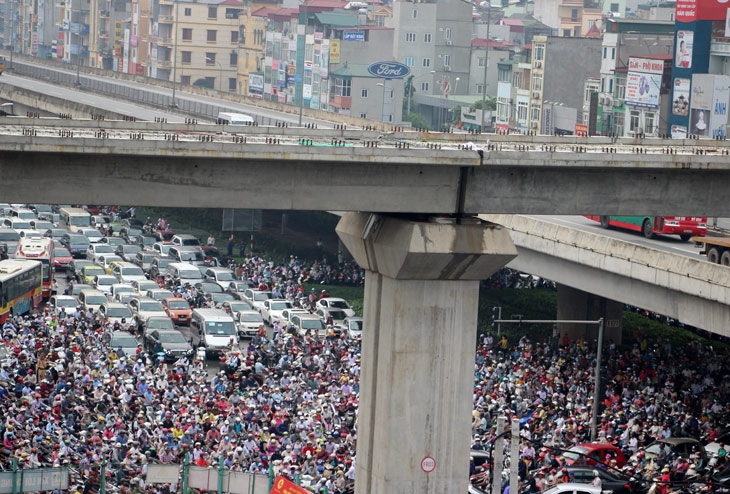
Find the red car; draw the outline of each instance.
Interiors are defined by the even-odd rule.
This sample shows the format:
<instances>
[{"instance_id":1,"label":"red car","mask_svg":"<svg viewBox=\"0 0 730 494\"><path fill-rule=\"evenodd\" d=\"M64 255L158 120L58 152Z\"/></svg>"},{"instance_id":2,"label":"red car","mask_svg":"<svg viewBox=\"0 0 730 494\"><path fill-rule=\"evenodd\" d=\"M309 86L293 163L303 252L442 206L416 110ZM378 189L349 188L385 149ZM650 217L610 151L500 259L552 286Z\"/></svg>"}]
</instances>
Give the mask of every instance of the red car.
<instances>
[{"instance_id":1,"label":"red car","mask_svg":"<svg viewBox=\"0 0 730 494\"><path fill-rule=\"evenodd\" d=\"M65 248L61 247L57 247L53 249L53 253L51 261L53 267L55 271L66 270L73 259L72 254Z\"/></svg>"},{"instance_id":2,"label":"red car","mask_svg":"<svg viewBox=\"0 0 730 494\"><path fill-rule=\"evenodd\" d=\"M584 443L572 447L562 455L565 459L566 465L587 465L596 466L599 462L605 465L609 465L611 460L616 460L616 466L620 468L626 464L626 459L620 449L613 444L605 443ZM610 455L610 458L606 457Z\"/></svg>"}]
</instances>

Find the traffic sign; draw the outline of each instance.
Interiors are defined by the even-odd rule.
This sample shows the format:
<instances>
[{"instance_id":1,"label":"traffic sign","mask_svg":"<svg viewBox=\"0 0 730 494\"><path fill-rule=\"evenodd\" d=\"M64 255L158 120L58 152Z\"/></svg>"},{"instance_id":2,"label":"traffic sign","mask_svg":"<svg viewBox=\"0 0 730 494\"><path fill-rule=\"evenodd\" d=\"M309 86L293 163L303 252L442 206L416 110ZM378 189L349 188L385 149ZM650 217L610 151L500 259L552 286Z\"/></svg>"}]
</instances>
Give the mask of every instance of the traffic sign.
<instances>
[{"instance_id":1,"label":"traffic sign","mask_svg":"<svg viewBox=\"0 0 730 494\"><path fill-rule=\"evenodd\" d=\"M433 457L429 456L427 456L422 459L421 464L421 469L426 473L430 473L434 471L436 467L436 461Z\"/></svg>"}]
</instances>

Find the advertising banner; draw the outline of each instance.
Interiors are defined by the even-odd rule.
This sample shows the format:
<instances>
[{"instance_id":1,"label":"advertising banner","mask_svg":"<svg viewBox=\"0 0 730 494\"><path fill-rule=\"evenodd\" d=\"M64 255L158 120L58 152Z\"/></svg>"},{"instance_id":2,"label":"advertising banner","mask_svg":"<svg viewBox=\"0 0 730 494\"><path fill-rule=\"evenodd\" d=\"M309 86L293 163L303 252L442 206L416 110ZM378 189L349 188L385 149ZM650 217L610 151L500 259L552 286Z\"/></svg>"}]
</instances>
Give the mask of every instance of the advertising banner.
<instances>
[{"instance_id":1,"label":"advertising banner","mask_svg":"<svg viewBox=\"0 0 730 494\"><path fill-rule=\"evenodd\" d=\"M675 66L681 68L691 68L692 64L692 56L694 36L694 31L677 31L677 36L675 46Z\"/></svg>"},{"instance_id":2,"label":"advertising banner","mask_svg":"<svg viewBox=\"0 0 730 494\"><path fill-rule=\"evenodd\" d=\"M330 63L340 63L340 40L332 39L334 40L330 40L329 59Z\"/></svg>"},{"instance_id":3,"label":"advertising banner","mask_svg":"<svg viewBox=\"0 0 730 494\"><path fill-rule=\"evenodd\" d=\"M730 37L730 8L728 8L726 13L725 26L725 30L724 34L725 38Z\"/></svg>"},{"instance_id":4,"label":"advertising banner","mask_svg":"<svg viewBox=\"0 0 730 494\"><path fill-rule=\"evenodd\" d=\"M249 76L249 89L254 90L263 91L264 87L264 77L262 74L258 74L250 73Z\"/></svg>"},{"instance_id":5,"label":"advertising banner","mask_svg":"<svg viewBox=\"0 0 730 494\"><path fill-rule=\"evenodd\" d=\"M675 115L686 116L689 114L690 96L690 79L680 78L675 78L673 88L672 113Z\"/></svg>"},{"instance_id":6,"label":"advertising banner","mask_svg":"<svg viewBox=\"0 0 730 494\"><path fill-rule=\"evenodd\" d=\"M721 20L725 19L726 13L728 6L727 0L676 0L676 12L675 17L678 22L691 22L699 20Z\"/></svg>"},{"instance_id":7,"label":"advertising banner","mask_svg":"<svg viewBox=\"0 0 730 494\"><path fill-rule=\"evenodd\" d=\"M627 78L625 98L626 104L634 106L655 109L659 107L661 80L661 74L647 74L643 73L629 72Z\"/></svg>"},{"instance_id":8,"label":"advertising banner","mask_svg":"<svg viewBox=\"0 0 730 494\"><path fill-rule=\"evenodd\" d=\"M343 41L356 41L365 42L365 32L358 30L343 30Z\"/></svg>"},{"instance_id":9,"label":"advertising banner","mask_svg":"<svg viewBox=\"0 0 730 494\"><path fill-rule=\"evenodd\" d=\"M692 81L690 123L689 134L707 137L722 137L726 135L727 117L727 108L730 97L730 76L703 74L694 74Z\"/></svg>"},{"instance_id":10,"label":"advertising banner","mask_svg":"<svg viewBox=\"0 0 730 494\"><path fill-rule=\"evenodd\" d=\"M283 477L277 477L274 481L270 494L310 494L308 490L298 486L292 482Z\"/></svg>"}]
</instances>

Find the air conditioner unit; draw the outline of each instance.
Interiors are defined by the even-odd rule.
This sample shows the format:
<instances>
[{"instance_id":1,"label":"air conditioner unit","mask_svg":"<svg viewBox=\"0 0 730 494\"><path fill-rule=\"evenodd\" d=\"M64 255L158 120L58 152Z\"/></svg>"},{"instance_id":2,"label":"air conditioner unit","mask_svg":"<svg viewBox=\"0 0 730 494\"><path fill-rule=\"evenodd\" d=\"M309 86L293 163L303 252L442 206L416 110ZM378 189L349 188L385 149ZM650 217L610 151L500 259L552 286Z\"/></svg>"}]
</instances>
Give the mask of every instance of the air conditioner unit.
<instances>
[{"instance_id":1,"label":"air conditioner unit","mask_svg":"<svg viewBox=\"0 0 730 494\"><path fill-rule=\"evenodd\" d=\"M542 65L541 61L536 61L535 63L535 67L537 68L541 68L542 66Z\"/></svg>"},{"instance_id":2,"label":"air conditioner unit","mask_svg":"<svg viewBox=\"0 0 730 494\"><path fill-rule=\"evenodd\" d=\"M450 72L451 71L451 67L449 66L444 66L444 71Z\"/></svg>"},{"instance_id":3,"label":"air conditioner unit","mask_svg":"<svg viewBox=\"0 0 730 494\"><path fill-rule=\"evenodd\" d=\"M445 43L447 46L451 46L452 45L452 41L450 40L446 40Z\"/></svg>"},{"instance_id":4,"label":"air conditioner unit","mask_svg":"<svg viewBox=\"0 0 730 494\"><path fill-rule=\"evenodd\" d=\"M533 99L540 99L540 93L538 92L533 92L532 95Z\"/></svg>"},{"instance_id":5,"label":"air conditioner unit","mask_svg":"<svg viewBox=\"0 0 730 494\"><path fill-rule=\"evenodd\" d=\"M599 95L598 101L600 105L604 105L606 104L606 100L605 96L601 95Z\"/></svg>"},{"instance_id":6,"label":"air conditioner unit","mask_svg":"<svg viewBox=\"0 0 730 494\"><path fill-rule=\"evenodd\" d=\"M621 107L622 105L622 101L619 99L613 101L613 106L616 107Z\"/></svg>"}]
</instances>

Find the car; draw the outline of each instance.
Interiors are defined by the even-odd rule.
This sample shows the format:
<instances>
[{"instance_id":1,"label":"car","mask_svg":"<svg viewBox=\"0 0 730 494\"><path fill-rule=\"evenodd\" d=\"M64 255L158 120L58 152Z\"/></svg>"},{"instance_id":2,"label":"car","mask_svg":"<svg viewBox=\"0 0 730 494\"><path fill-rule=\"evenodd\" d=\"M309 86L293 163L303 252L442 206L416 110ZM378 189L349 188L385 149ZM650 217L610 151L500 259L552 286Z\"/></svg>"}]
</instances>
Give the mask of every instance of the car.
<instances>
[{"instance_id":1,"label":"car","mask_svg":"<svg viewBox=\"0 0 730 494\"><path fill-rule=\"evenodd\" d=\"M235 281L232 281L228 284L227 291L233 295L240 300L244 300L244 294L245 290L250 288L254 288L254 284L250 281L244 280L239 280Z\"/></svg>"},{"instance_id":2,"label":"car","mask_svg":"<svg viewBox=\"0 0 730 494\"><path fill-rule=\"evenodd\" d=\"M165 316L155 316L149 317L146 321L144 329L144 333L154 330L174 330L175 328L174 322L168 316L164 315Z\"/></svg>"},{"instance_id":3,"label":"car","mask_svg":"<svg viewBox=\"0 0 730 494\"><path fill-rule=\"evenodd\" d=\"M131 244L123 244L116 247L115 253L125 260L125 261L132 262L136 259L136 254L142 251L142 248L140 246Z\"/></svg>"},{"instance_id":4,"label":"car","mask_svg":"<svg viewBox=\"0 0 730 494\"><path fill-rule=\"evenodd\" d=\"M133 281L147 280L146 276L140 267L129 262L120 262L111 264L111 274L115 276L120 283L130 283Z\"/></svg>"},{"instance_id":5,"label":"car","mask_svg":"<svg viewBox=\"0 0 730 494\"><path fill-rule=\"evenodd\" d=\"M269 325L273 326L274 322L281 321L282 312L288 309L292 309L293 305L290 301L283 299L269 299L263 301L260 312L262 317Z\"/></svg>"},{"instance_id":6,"label":"car","mask_svg":"<svg viewBox=\"0 0 730 494\"><path fill-rule=\"evenodd\" d=\"M117 294L124 293L130 293L136 296L138 295L135 289L130 284L124 283L116 283L111 286L110 293L110 298L115 299Z\"/></svg>"},{"instance_id":7,"label":"car","mask_svg":"<svg viewBox=\"0 0 730 494\"><path fill-rule=\"evenodd\" d=\"M102 338L107 347L111 350L111 349L115 350L118 356L127 356L136 354L137 346L137 340L133 335L126 331L111 331L104 333Z\"/></svg>"},{"instance_id":8,"label":"car","mask_svg":"<svg viewBox=\"0 0 730 494\"><path fill-rule=\"evenodd\" d=\"M30 232L34 231L31 225L29 220L24 219L16 217L7 217L2 220L2 225L3 227L17 231L19 235L22 233Z\"/></svg>"},{"instance_id":9,"label":"car","mask_svg":"<svg viewBox=\"0 0 730 494\"><path fill-rule=\"evenodd\" d=\"M260 313L254 310L243 310L233 314L239 336L244 337L249 337L256 336L260 327L264 326L264 321Z\"/></svg>"},{"instance_id":10,"label":"car","mask_svg":"<svg viewBox=\"0 0 730 494\"><path fill-rule=\"evenodd\" d=\"M54 248L52 252L51 262L55 271L67 270L70 264L73 260L71 253L64 247L60 247L58 248Z\"/></svg>"},{"instance_id":11,"label":"car","mask_svg":"<svg viewBox=\"0 0 730 494\"><path fill-rule=\"evenodd\" d=\"M203 257L207 260L214 259L218 261L222 261L222 256L218 248L211 246L201 246L202 254L203 252Z\"/></svg>"},{"instance_id":12,"label":"car","mask_svg":"<svg viewBox=\"0 0 730 494\"><path fill-rule=\"evenodd\" d=\"M335 309L339 309L345 312L347 317L352 317L356 315L355 312L346 300L341 298L329 297L318 299L316 303L316 308Z\"/></svg>"},{"instance_id":13,"label":"car","mask_svg":"<svg viewBox=\"0 0 730 494\"><path fill-rule=\"evenodd\" d=\"M173 245L171 242L155 242L152 246L152 250L162 256L167 256L169 252L170 247Z\"/></svg>"},{"instance_id":14,"label":"car","mask_svg":"<svg viewBox=\"0 0 730 494\"><path fill-rule=\"evenodd\" d=\"M139 228L131 226L123 226L119 231L119 236L125 240L128 244L132 244L135 236L143 234L143 230Z\"/></svg>"},{"instance_id":15,"label":"car","mask_svg":"<svg viewBox=\"0 0 730 494\"><path fill-rule=\"evenodd\" d=\"M166 271L168 265L174 261L173 259L166 256L159 256L152 259L148 272L150 279L155 279L159 276L163 276Z\"/></svg>"},{"instance_id":16,"label":"car","mask_svg":"<svg viewBox=\"0 0 730 494\"><path fill-rule=\"evenodd\" d=\"M115 248L109 244L103 243L91 243L88 247L86 253L86 258L95 262L100 254L115 254Z\"/></svg>"},{"instance_id":17,"label":"car","mask_svg":"<svg viewBox=\"0 0 730 494\"><path fill-rule=\"evenodd\" d=\"M199 239L192 235L184 234L176 234L171 239L171 243L178 246L201 246L201 243Z\"/></svg>"},{"instance_id":18,"label":"car","mask_svg":"<svg viewBox=\"0 0 730 494\"><path fill-rule=\"evenodd\" d=\"M594 472L598 472L600 478L603 491L612 491L613 494L630 494L647 492L643 481L624 475L619 471L611 471L601 468L595 468L588 466L566 466L569 476L573 479L575 483L588 484L595 478Z\"/></svg>"},{"instance_id":19,"label":"car","mask_svg":"<svg viewBox=\"0 0 730 494\"><path fill-rule=\"evenodd\" d=\"M86 266L94 266L94 263L86 259L73 259L68 265L66 269L66 279L69 280L81 281L81 270Z\"/></svg>"},{"instance_id":20,"label":"car","mask_svg":"<svg viewBox=\"0 0 730 494\"><path fill-rule=\"evenodd\" d=\"M170 242L172 238L175 234L175 232L169 229L165 230L164 230L156 229L158 230L154 230L153 234L156 238L159 241Z\"/></svg>"},{"instance_id":21,"label":"car","mask_svg":"<svg viewBox=\"0 0 730 494\"><path fill-rule=\"evenodd\" d=\"M69 250L74 258L85 258L90 243L87 237L81 234L67 232L61 239L61 243Z\"/></svg>"},{"instance_id":22,"label":"car","mask_svg":"<svg viewBox=\"0 0 730 494\"><path fill-rule=\"evenodd\" d=\"M234 273L230 269L223 267L208 267L205 271L204 276L205 280L211 282L219 284L224 291L232 281L235 281L235 277Z\"/></svg>"},{"instance_id":23,"label":"car","mask_svg":"<svg viewBox=\"0 0 730 494\"><path fill-rule=\"evenodd\" d=\"M44 204L30 204L32 205L28 205L28 209L32 210L37 216L41 213L52 213L54 208L50 205Z\"/></svg>"},{"instance_id":24,"label":"car","mask_svg":"<svg viewBox=\"0 0 730 494\"><path fill-rule=\"evenodd\" d=\"M620 449L613 444L605 443L583 443L572 447L563 453L566 466L577 465L586 465L595 466L600 462L606 465L610 464L606 457L608 455L617 462L617 467L620 468L626 464L626 459Z\"/></svg>"},{"instance_id":25,"label":"car","mask_svg":"<svg viewBox=\"0 0 730 494\"><path fill-rule=\"evenodd\" d=\"M105 275L106 273L104 269L100 266L92 264L93 265L84 266L81 271L79 278L81 282L89 285L93 285L95 277L98 275Z\"/></svg>"},{"instance_id":26,"label":"car","mask_svg":"<svg viewBox=\"0 0 730 494\"><path fill-rule=\"evenodd\" d=\"M174 323L180 325L185 324L189 324L192 310L187 300L180 297L171 297L161 300L161 304L167 315Z\"/></svg>"},{"instance_id":27,"label":"car","mask_svg":"<svg viewBox=\"0 0 730 494\"><path fill-rule=\"evenodd\" d=\"M78 300L75 296L67 295L57 295L52 295L49 301L50 306L53 308L53 313L57 315L64 309L67 314L73 313L78 305Z\"/></svg>"},{"instance_id":28,"label":"car","mask_svg":"<svg viewBox=\"0 0 730 494\"><path fill-rule=\"evenodd\" d=\"M344 310L340 309L334 309L320 308L315 311L316 315L321 318L326 325L329 324L337 328L341 328L344 320L348 318L347 314Z\"/></svg>"},{"instance_id":29,"label":"car","mask_svg":"<svg viewBox=\"0 0 730 494\"><path fill-rule=\"evenodd\" d=\"M246 302L237 299L235 300L231 300L225 301L221 304L221 308L228 313L233 314L240 312L244 310L253 310L252 306Z\"/></svg>"},{"instance_id":30,"label":"car","mask_svg":"<svg viewBox=\"0 0 730 494\"><path fill-rule=\"evenodd\" d=\"M194 284L194 288L205 295L216 293L223 293L223 289L217 283L207 282L199 282Z\"/></svg>"},{"instance_id":31,"label":"car","mask_svg":"<svg viewBox=\"0 0 730 494\"><path fill-rule=\"evenodd\" d=\"M183 357L190 358L193 353L193 349L191 345L180 332L174 329L154 329L145 333L144 342L145 349L152 354L157 348L161 349L166 361L175 361Z\"/></svg>"},{"instance_id":32,"label":"car","mask_svg":"<svg viewBox=\"0 0 730 494\"><path fill-rule=\"evenodd\" d=\"M100 318L105 321L108 321L112 323L117 323L124 324L131 323L132 319L132 314L130 310L127 306L117 302L106 302L101 305L98 313Z\"/></svg>"},{"instance_id":33,"label":"car","mask_svg":"<svg viewBox=\"0 0 730 494\"><path fill-rule=\"evenodd\" d=\"M119 237L113 236L109 237L108 235L107 237L103 237L99 242L99 243L106 244L110 245L116 248L117 247L121 245L125 244L125 240Z\"/></svg>"},{"instance_id":34,"label":"car","mask_svg":"<svg viewBox=\"0 0 730 494\"><path fill-rule=\"evenodd\" d=\"M5 253L14 253L20 240L20 235L17 231L7 228L0 227L0 243L5 249Z\"/></svg>"},{"instance_id":35,"label":"car","mask_svg":"<svg viewBox=\"0 0 730 494\"><path fill-rule=\"evenodd\" d=\"M200 247L192 246L172 246L167 254L177 262L183 262L193 264L197 266L205 266L205 259Z\"/></svg>"},{"instance_id":36,"label":"car","mask_svg":"<svg viewBox=\"0 0 730 494\"><path fill-rule=\"evenodd\" d=\"M604 488L581 483L560 483L542 492L542 494L602 494Z\"/></svg>"},{"instance_id":37,"label":"car","mask_svg":"<svg viewBox=\"0 0 730 494\"><path fill-rule=\"evenodd\" d=\"M313 332L320 336L327 336L327 330L322 320L317 316L313 314L295 314L291 317L292 327L299 335L304 336Z\"/></svg>"},{"instance_id":38,"label":"car","mask_svg":"<svg viewBox=\"0 0 730 494\"><path fill-rule=\"evenodd\" d=\"M154 235L150 234L140 234L135 236L131 239L131 243L141 246L143 249L147 248L151 248L153 244L155 244L158 240Z\"/></svg>"},{"instance_id":39,"label":"car","mask_svg":"<svg viewBox=\"0 0 730 494\"><path fill-rule=\"evenodd\" d=\"M97 214L91 216L91 221L90 219L91 225L95 228L106 227L110 225L112 221L111 217L107 215L101 215Z\"/></svg>"},{"instance_id":40,"label":"car","mask_svg":"<svg viewBox=\"0 0 730 494\"><path fill-rule=\"evenodd\" d=\"M115 276L103 274L95 276L92 284L93 288L94 288L102 292L106 295L111 295L111 286L117 283L118 281Z\"/></svg>"},{"instance_id":41,"label":"car","mask_svg":"<svg viewBox=\"0 0 730 494\"><path fill-rule=\"evenodd\" d=\"M244 290L243 299L250 303L254 308L256 310L261 311L264 301L273 298L273 295L271 291L263 291L251 288Z\"/></svg>"},{"instance_id":42,"label":"car","mask_svg":"<svg viewBox=\"0 0 730 494\"><path fill-rule=\"evenodd\" d=\"M148 273L150 269L152 261L157 258L158 254L150 250L144 250L137 253L133 262L135 264L141 268L143 272Z\"/></svg>"},{"instance_id":43,"label":"car","mask_svg":"<svg viewBox=\"0 0 730 494\"><path fill-rule=\"evenodd\" d=\"M148 290L160 287L155 281L149 280L136 280L129 283L135 290L139 296L144 296Z\"/></svg>"},{"instance_id":44,"label":"car","mask_svg":"<svg viewBox=\"0 0 730 494\"><path fill-rule=\"evenodd\" d=\"M223 292L219 293L211 293L208 295L213 303L217 306L219 306L224 303L228 301L236 301L235 297L231 294Z\"/></svg>"},{"instance_id":45,"label":"car","mask_svg":"<svg viewBox=\"0 0 730 494\"><path fill-rule=\"evenodd\" d=\"M131 299L139 297L139 293L138 295L135 290L134 292L119 292L114 295L113 301L127 305Z\"/></svg>"},{"instance_id":46,"label":"car","mask_svg":"<svg viewBox=\"0 0 730 494\"><path fill-rule=\"evenodd\" d=\"M128 304L138 328L143 329L146 325L148 317L161 316L167 317L165 311L160 303L156 300L145 297L138 297L130 300Z\"/></svg>"},{"instance_id":47,"label":"car","mask_svg":"<svg viewBox=\"0 0 730 494\"><path fill-rule=\"evenodd\" d=\"M81 230L81 233L87 237L91 243L97 243L104 237L98 229L92 228L85 228Z\"/></svg>"},{"instance_id":48,"label":"car","mask_svg":"<svg viewBox=\"0 0 730 494\"><path fill-rule=\"evenodd\" d=\"M93 311L94 312L98 311L102 304L107 301L106 295L101 291L91 288L93 289L87 289L81 290L78 296L79 303L85 312Z\"/></svg>"},{"instance_id":49,"label":"car","mask_svg":"<svg viewBox=\"0 0 730 494\"><path fill-rule=\"evenodd\" d=\"M82 291L87 290L92 290L93 288L91 285L82 283L76 283L71 286L71 290L70 294L75 297L78 298L79 295Z\"/></svg>"},{"instance_id":50,"label":"car","mask_svg":"<svg viewBox=\"0 0 730 494\"><path fill-rule=\"evenodd\" d=\"M293 315L298 314L311 314L308 309L296 308L291 308L289 309L285 309L282 313L280 319L282 328L286 330L290 328L292 323L291 324L291 319Z\"/></svg>"},{"instance_id":51,"label":"car","mask_svg":"<svg viewBox=\"0 0 730 494\"><path fill-rule=\"evenodd\" d=\"M169 290L162 288L154 288L148 290L145 295L146 297L151 298L160 302L165 299L174 297L176 295Z\"/></svg>"},{"instance_id":52,"label":"car","mask_svg":"<svg viewBox=\"0 0 730 494\"><path fill-rule=\"evenodd\" d=\"M52 222L44 220L36 219L30 221L31 226L35 231L40 232L43 237L45 232L50 229L55 229L55 225Z\"/></svg>"},{"instance_id":53,"label":"car","mask_svg":"<svg viewBox=\"0 0 730 494\"><path fill-rule=\"evenodd\" d=\"M44 231L43 235L44 237L48 237L61 240L60 239L67 233L67 230L60 228L49 228Z\"/></svg>"},{"instance_id":54,"label":"car","mask_svg":"<svg viewBox=\"0 0 730 494\"><path fill-rule=\"evenodd\" d=\"M349 339L354 339L362 336L363 318L359 317L348 317L343 321L342 325L342 329Z\"/></svg>"},{"instance_id":55,"label":"car","mask_svg":"<svg viewBox=\"0 0 730 494\"><path fill-rule=\"evenodd\" d=\"M696 439L687 437L674 437L670 438L664 438L656 440L644 449L647 460L658 456L662 445L667 449L670 455L676 455L686 459L693 454L698 454L703 460L707 461L707 454L705 449L701 442Z\"/></svg>"},{"instance_id":56,"label":"car","mask_svg":"<svg viewBox=\"0 0 730 494\"><path fill-rule=\"evenodd\" d=\"M115 254L104 253L106 254L99 254L94 262L104 268L105 272L111 275L111 268L113 264L120 262L124 262L122 258L121 258Z\"/></svg>"}]
</instances>

